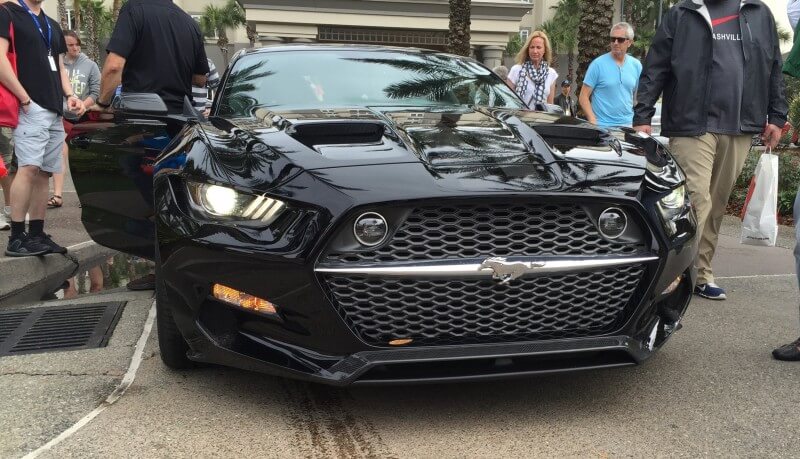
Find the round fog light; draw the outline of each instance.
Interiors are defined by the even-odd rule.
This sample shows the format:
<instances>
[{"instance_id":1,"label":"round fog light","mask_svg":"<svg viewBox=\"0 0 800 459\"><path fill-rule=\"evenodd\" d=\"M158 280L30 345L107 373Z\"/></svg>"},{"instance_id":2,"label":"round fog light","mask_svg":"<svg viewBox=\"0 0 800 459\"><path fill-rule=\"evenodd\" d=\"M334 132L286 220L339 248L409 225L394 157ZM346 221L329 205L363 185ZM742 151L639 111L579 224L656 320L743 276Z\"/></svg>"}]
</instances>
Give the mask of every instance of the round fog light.
<instances>
[{"instance_id":1,"label":"round fog light","mask_svg":"<svg viewBox=\"0 0 800 459\"><path fill-rule=\"evenodd\" d=\"M374 246L380 244L387 237L388 226L384 217L379 214L372 212L361 214L356 220L354 226L354 234L356 239L362 244L366 246Z\"/></svg>"},{"instance_id":2,"label":"round fog light","mask_svg":"<svg viewBox=\"0 0 800 459\"><path fill-rule=\"evenodd\" d=\"M627 226L627 218L625 213L619 208L608 208L601 213L598 219L598 225L600 233L606 238L611 239L617 238L623 234Z\"/></svg>"}]
</instances>

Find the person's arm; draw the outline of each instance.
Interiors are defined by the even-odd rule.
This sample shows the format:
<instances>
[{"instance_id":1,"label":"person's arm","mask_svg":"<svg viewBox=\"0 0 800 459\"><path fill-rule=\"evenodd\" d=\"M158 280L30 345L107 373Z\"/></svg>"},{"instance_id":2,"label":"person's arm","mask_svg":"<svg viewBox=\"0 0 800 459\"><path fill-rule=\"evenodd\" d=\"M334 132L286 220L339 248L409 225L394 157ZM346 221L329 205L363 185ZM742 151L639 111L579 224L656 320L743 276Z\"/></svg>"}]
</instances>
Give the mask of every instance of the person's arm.
<instances>
[{"instance_id":1,"label":"person's arm","mask_svg":"<svg viewBox=\"0 0 800 459\"><path fill-rule=\"evenodd\" d=\"M19 81L13 70L10 62L7 57L7 53L11 43L5 38L0 37L0 83L10 91L20 102L22 108L27 113L31 99L24 88Z\"/></svg>"},{"instance_id":2,"label":"person's arm","mask_svg":"<svg viewBox=\"0 0 800 459\"><path fill-rule=\"evenodd\" d=\"M800 0L789 0L787 3L787 14L791 28L794 30L796 29L798 21L800 20Z\"/></svg>"},{"instance_id":3,"label":"person's arm","mask_svg":"<svg viewBox=\"0 0 800 459\"><path fill-rule=\"evenodd\" d=\"M100 92L100 73L99 69L97 65L93 63L91 69L87 78L87 85L89 90L87 95L84 99L84 105L87 107L94 105L96 100L97 100Z\"/></svg>"},{"instance_id":4,"label":"person's arm","mask_svg":"<svg viewBox=\"0 0 800 459\"><path fill-rule=\"evenodd\" d=\"M205 87L207 79L206 75L197 75L197 74L192 76L192 85L194 86L201 87Z\"/></svg>"},{"instance_id":5,"label":"person's arm","mask_svg":"<svg viewBox=\"0 0 800 459\"><path fill-rule=\"evenodd\" d=\"M137 22L136 17L141 15L140 9L135 9L129 2L124 4L120 10L117 20L106 48L107 56L101 72L101 80L99 93L96 103L104 108L108 108L113 99L116 89L120 84L123 71L127 58L141 40L141 27L136 24L141 24L141 17Z\"/></svg>"},{"instance_id":6,"label":"person's arm","mask_svg":"<svg viewBox=\"0 0 800 459\"><path fill-rule=\"evenodd\" d=\"M785 96L784 80L782 74L782 60L780 50L780 46L775 25L772 23L771 29L773 45L773 59L772 68L770 72L769 87L769 98L767 111L768 117L768 123L762 136L765 146L773 148L777 145L780 139L782 129L785 124L787 119L788 107Z\"/></svg>"},{"instance_id":7,"label":"person's arm","mask_svg":"<svg viewBox=\"0 0 800 459\"><path fill-rule=\"evenodd\" d=\"M553 104L554 102L555 95L554 95L556 91L556 83L555 80L551 86L547 100L548 105L549 104Z\"/></svg>"},{"instance_id":8,"label":"person's arm","mask_svg":"<svg viewBox=\"0 0 800 459\"><path fill-rule=\"evenodd\" d=\"M106 106L110 105L117 87L120 85L122 72L125 65L126 59L118 54L110 52L107 57L102 70L99 94L97 101L98 105Z\"/></svg>"},{"instance_id":9,"label":"person's arm","mask_svg":"<svg viewBox=\"0 0 800 459\"><path fill-rule=\"evenodd\" d=\"M585 83L581 87L579 98L579 103L581 108L586 116L586 120L593 124L596 124L596 118L593 112L590 99L593 91L593 88Z\"/></svg>"},{"instance_id":10,"label":"person's arm","mask_svg":"<svg viewBox=\"0 0 800 459\"><path fill-rule=\"evenodd\" d=\"M78 96L74 94L72 86L69 79L68 72L64 66L63 55L61 54L57 54L58 65L62 87L67 104L67 109L78 116L80 116L86 111L83 103Z\"/></svg>"},{"instance_id":11,"label":"person's arm","mask_svg":"<svg viewBox=\"0 0 800 459\"><path fill-rule=\"evenodd\" d=\"M663 90L665 84L671 73L671 61L674 31L677 12L673 7L666 15L658 28L649 48L637 88L637 101L634 107L634 114L632 125L635 130L651 134L651 120L655 113L655 105Z\"/></svg>"}]
</instances>

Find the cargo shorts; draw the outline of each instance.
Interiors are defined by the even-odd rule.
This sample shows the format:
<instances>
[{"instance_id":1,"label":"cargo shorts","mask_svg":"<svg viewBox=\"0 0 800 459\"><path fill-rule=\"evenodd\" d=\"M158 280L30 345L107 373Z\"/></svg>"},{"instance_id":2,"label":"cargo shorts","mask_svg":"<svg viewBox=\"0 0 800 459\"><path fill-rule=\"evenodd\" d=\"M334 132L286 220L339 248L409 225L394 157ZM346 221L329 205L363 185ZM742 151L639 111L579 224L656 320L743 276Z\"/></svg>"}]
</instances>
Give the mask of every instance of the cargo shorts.
<instances>
[{"instance_id":1,"label":"cargo shorts","mask_svg":"<svg viewBox=\"0 0 800 459\"><path fill-rule=\"evenodd\" d=\"M0 155L9 173L12 174L16 172L16 164L13 151L13 132L11 128L4 127L0 127Z\"/></svg>"},{"instance_id":2,"label":"cargo shorts","mask_svg":"<svg viewBox=\"0 0 800 459\"><path fill-rule=\"evenodd\" d=\"M62 172L62 149L65 139L65 135L62 117L55 112L45 109L32 101L27 114L20 108L18 127L13 131L14 151L18 167L29 166L36 166L42 171L52 173Z\"/></svg>"}]
</instances>

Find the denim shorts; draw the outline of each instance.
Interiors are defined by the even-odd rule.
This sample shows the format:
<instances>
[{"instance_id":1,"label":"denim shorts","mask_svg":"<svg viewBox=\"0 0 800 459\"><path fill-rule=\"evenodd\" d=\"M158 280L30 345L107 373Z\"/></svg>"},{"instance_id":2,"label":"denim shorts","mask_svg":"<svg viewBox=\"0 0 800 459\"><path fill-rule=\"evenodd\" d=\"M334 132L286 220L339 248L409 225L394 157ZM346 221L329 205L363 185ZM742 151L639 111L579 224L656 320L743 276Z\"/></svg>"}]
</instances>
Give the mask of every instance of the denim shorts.
<instances>
[{"instance_id":1,"label":"denim shorts","mask_svg":"<svg viewBox=\"0 0 800 459\"><path fill-rule=\"evenodd\" d=\"M15 147L14 151L18 167L29 166L35 166L44 172L57 173L62 171L62 148L65 138L65 134L61 115L43 108L32 101L27 114L20 108L18 127L14 129L13 139Z\"/></svg>"}]
</instances>

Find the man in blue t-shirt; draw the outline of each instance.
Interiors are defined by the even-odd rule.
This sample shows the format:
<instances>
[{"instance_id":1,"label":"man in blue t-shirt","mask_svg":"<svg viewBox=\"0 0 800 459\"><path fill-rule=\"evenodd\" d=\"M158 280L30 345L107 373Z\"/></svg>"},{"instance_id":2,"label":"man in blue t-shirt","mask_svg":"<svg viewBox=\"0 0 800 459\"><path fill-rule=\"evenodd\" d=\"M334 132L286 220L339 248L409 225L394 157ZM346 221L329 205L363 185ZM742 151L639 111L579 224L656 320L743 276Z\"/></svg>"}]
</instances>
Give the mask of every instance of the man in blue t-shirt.
<instances>
[{"instance_id":1,"label":"man in blue t-shirt","mask_svg":"<svg viewBox=\"0 0 800 459\"><path fill-rule=\"evenodd\" d=\"M634 98L642 68L640 61L632 56L626 54L634 36L633 28L627 23L621 22L614 25L610 32L611 48L610 52L600 56L591 62L585 75L579 97L579 103L585 114L588 121L603 127L631 126L633 117L633 108Z\"/></svg>"}]
</instances>

